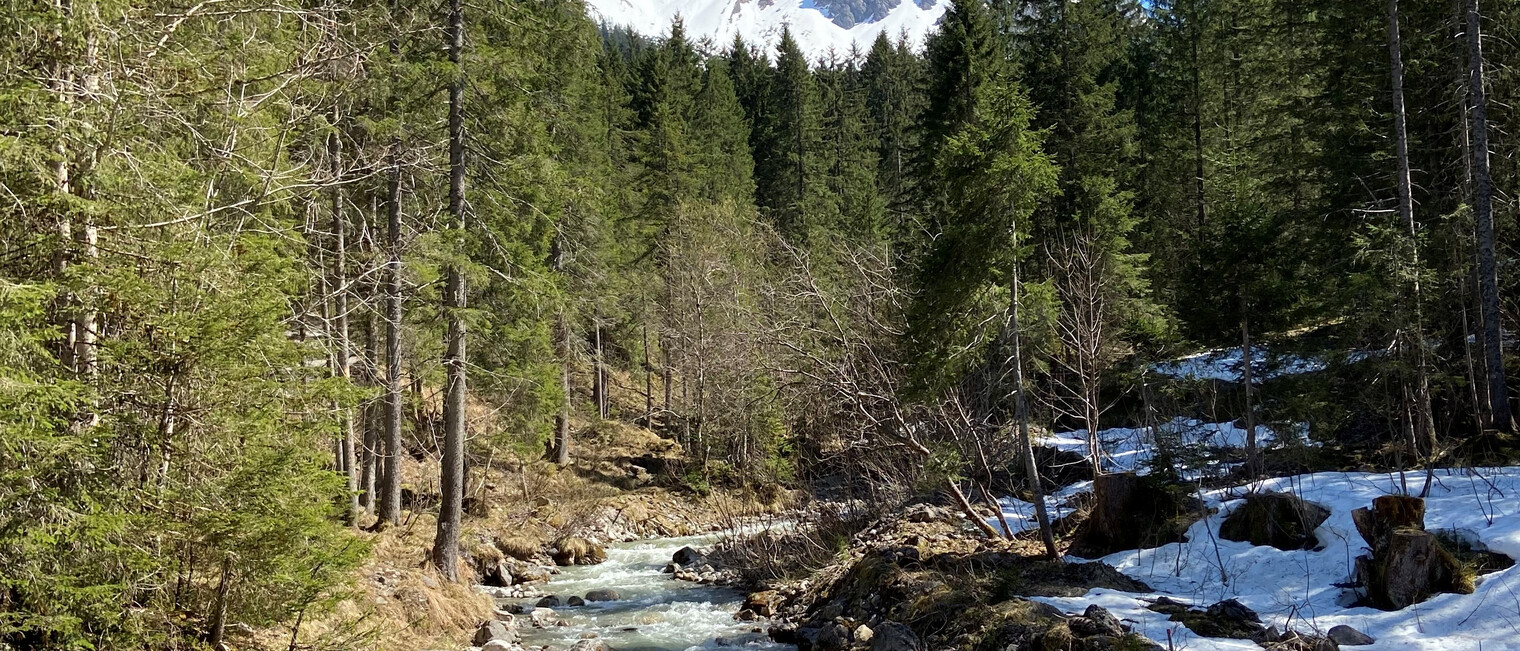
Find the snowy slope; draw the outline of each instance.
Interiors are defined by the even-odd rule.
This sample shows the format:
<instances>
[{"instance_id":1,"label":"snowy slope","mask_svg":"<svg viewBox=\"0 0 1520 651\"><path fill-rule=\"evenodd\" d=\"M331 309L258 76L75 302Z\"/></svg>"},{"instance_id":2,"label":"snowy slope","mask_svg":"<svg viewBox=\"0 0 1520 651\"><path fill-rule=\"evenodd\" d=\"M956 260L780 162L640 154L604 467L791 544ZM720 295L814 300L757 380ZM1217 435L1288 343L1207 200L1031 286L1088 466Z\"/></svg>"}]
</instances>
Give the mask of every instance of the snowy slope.
<instances>
[{"instance_id":1,"label":"snowy slope","mask_svg":"<svg viewBox=\"0 0 1520 651\"><path fill-rule=\"evenodd\" d=\"M588 10L593 18L613 26L625 26L646 37L667 36L677 15L683 20L686 31L693 40L708 40L713 51L725 49L731 44L736 34L752 45L761 45L773 52L784 26L788 26L804 52L814 61L828 57L832 53L843 59L857 46L863 55L879 33L885 33L894 40L902 33L916 46L921 45L925 36L935 27L950 1L936 0L924 10L912 0L903 0L877 20L859 23L848 29L840 26L813 5L812 0L587 0Z\"/></svg>"},{"instance_id":2,"label":"snowy slope","mask_svg":"<svg viewBox=\"0 0 1520 651\"><path fill-rule=\"evenodd\" d=\"M1139 595L1098 588L1079 598L1038 598L1067 612L1082 612L1088 604L1100 604L1134 627L1135 631L1165 645L1170 637L1175 648L1199 651L1259 649L1249 641L1204 638L1144 607L1162 594L1199 607L1233 597L1259 613L1266 624L1320 634L1337 624L1346 624L1377 638L1374 645L1355 648L1371 651L1494 651L1520 648L1520 565L1482 577L1474 595L1442 594L1398 612L1350 606L1350 594L1334 585L1349 580L1354 557L1364 552L1364 543L1351 520L1351 510L1368 505L1377 496L1400 492L1398 474L1327 472L1268 480L1244 487L1204 492L1204 500L1220 511L1191 527L1188 542L1170 544L1155 549L1120 552L1101 560L1156 589L1156 594ZM1520 467L1440 471L1427 502L1426 529L1455 529L1492 550L1515 558L1520 552ZM1286 551L1218 539L1218 529L1225 516L1240 503L1238 496L1250 489L1291 492L1331 509L1331 517L1315 532L1322 546L1317 550ZM1424 479L1421 473L1411 473L1407 480L1416 493ZM1012 522L1015 528L1031 527L1032 522ZM1013 507L1018 500L1007 499L1004 506Z\"/></svg>"}]
</instances>

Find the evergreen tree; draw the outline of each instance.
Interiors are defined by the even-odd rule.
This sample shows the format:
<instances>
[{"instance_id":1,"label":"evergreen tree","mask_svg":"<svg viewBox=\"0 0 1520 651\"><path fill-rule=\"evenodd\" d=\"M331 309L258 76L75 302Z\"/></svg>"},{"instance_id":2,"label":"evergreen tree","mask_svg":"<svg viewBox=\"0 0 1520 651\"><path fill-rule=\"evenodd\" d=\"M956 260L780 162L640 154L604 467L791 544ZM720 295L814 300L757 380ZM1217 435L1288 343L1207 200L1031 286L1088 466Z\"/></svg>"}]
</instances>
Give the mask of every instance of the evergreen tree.
<instances>
[{"instance_id":1,"label":"evergreen tree","mask_svg":"<svg viewBox=\"0 0 1520 651\"><path fill-rule=\"evenodd\" d=\"M756 152L757 205L785 239L797 243L806 242L816 217L822 210L824 171L820 157L822 145L818 92L806 58L788 29L784 28L779 42L776 65L769 88L769 109L772 114L764 141L767 148Z\"/></svg>"}]
</instances>

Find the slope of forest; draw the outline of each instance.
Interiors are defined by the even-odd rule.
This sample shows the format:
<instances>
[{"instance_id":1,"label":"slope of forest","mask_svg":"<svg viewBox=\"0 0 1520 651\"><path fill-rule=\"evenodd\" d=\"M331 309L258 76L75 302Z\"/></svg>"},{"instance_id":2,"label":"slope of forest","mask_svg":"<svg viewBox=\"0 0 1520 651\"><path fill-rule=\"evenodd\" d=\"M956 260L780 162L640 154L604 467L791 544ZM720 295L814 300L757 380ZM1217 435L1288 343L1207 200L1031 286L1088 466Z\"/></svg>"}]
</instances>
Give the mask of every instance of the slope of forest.
<instances>
[{"instance_id":1,"label":"slope of forest","mask_svg":"<svg viewBox=\"0 0 1520 651\"><path fill-rule=\"evenodd\" d=\"M695 21L599 26L581 1L54 0L5 4L0 43L0 649L377 648L464 637L489 605L465 588L489 570L492 527L533 532L532 558L592 525L537 509L534 481L565 491L565 510L589 513L654 490L646 511L766 510L804 493L788 577L838 565L860 528L912 501L943 502L959 515L934 534L1024 568L1084 554L1078 527L1103 525L1104 482L1159 483L1179 511L1156 518L1167 538L1213 489L1327 471L1386 472L1514 466L1515 243L1520 242L1520 1L1090 0L953 0L895 5L908 24L943 11L922 43L880 32L863 52L824 57L802 24L747 22L764 41ZM373 607L378 574L395 571L424 596L422 611ZM1007 541L992 505L1008 495L1030 507L1031 540ZM866 4L828 3L857 36L893 24ZM378 635L375 620L438 624L417 638ZM730 5L744 12L794 10L763 1ZM1422 492L1416 481L1355 494ZM1032 609L1026 593L989 594Z\"/></svg>"}]
</instances>

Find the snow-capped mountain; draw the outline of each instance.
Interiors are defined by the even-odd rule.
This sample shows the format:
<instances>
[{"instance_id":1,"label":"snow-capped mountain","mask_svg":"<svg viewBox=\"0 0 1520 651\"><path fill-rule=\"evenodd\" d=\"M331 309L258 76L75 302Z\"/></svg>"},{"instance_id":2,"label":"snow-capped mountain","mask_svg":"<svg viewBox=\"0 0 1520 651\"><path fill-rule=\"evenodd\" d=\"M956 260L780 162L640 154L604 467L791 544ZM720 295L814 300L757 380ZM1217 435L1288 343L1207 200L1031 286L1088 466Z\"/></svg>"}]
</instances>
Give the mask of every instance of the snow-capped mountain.
<instances>
[{"instance_id":1,"label":"snow-capped mountain","mask_svg":"<svg viewBox=\"0 0 1520 651\"><path fill-rule=\"evenodd\" d=\"M936 25L948 6L950 0L585 0L592 17L611 25L625 26L644 36L657 37L667 35L676 17L680 15L688 34L693 40L708 39L714 48L728 48L737 33L747 42L774 51L784 26L788 26L804 52L814 60L828 57L832 53L842 58L848 56L852 47L857 47L863 56L879 33L885 33L894 40L904 34L916 48Z\"/></svg>"}]
</instances>

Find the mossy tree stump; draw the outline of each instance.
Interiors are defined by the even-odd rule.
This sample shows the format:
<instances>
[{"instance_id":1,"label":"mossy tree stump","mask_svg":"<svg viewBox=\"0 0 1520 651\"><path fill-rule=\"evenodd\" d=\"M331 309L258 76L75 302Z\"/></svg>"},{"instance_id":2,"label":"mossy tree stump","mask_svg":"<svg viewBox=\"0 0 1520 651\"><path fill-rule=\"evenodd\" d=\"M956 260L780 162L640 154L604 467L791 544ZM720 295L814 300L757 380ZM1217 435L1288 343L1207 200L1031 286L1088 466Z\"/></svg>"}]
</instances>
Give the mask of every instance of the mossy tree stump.
<instances>
[{"instance_id":1,"label":"mossy tree stump","mask_svg":"<svg viewBox=\"0 0 1520 651\"><path fill-rule=\"evenodd\" d=\"M1387 610L1398 610L1443 592L1469 594L1474 589L1464 566L1443 547L1434 535L1424 530L1424 504L1422 499L1403 496L1385 496L1375 499L1371 509L1360 508L1353 511L1353 522L1373 553L1356 558L1356 577L1363 587L1365 597L1376 607Z\"/></svg>"}]
</instances>

